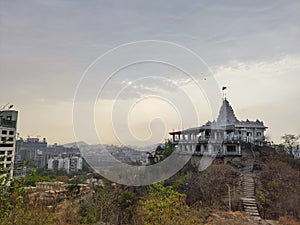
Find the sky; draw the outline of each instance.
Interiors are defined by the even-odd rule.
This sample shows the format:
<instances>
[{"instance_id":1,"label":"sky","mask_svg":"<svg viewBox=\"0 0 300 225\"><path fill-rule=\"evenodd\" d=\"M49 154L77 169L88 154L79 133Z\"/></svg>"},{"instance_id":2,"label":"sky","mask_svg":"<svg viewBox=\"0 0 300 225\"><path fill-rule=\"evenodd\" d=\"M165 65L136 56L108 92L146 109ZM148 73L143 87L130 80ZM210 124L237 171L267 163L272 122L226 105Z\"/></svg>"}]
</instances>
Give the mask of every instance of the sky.
<instances>
[{"instance_id":1,"label":"sky","mask_svg":"<svg viewBox=\"0 0 300 225\"><path fill-rule=\"evenodd\" d=\"M65 143L81 140L89 143L122 144L143 144L156 143L167 138L168 131L201 125L207 121L215 118L222 99L221 86L227 86L226 95L239 120L263 120L268 129L267 134L275 143L280 143L280 136L286 133L300 134L300 44L300 1L262 0L194 1L190 0L184 1L175 0L157 1L132 0L114 1L95 0L89 1L39 0L17 1L0 1L0 105L13 104L15 109L19 111L18 129L21 137L47 137L49 143Z\"/></svg>"}]
</instances>

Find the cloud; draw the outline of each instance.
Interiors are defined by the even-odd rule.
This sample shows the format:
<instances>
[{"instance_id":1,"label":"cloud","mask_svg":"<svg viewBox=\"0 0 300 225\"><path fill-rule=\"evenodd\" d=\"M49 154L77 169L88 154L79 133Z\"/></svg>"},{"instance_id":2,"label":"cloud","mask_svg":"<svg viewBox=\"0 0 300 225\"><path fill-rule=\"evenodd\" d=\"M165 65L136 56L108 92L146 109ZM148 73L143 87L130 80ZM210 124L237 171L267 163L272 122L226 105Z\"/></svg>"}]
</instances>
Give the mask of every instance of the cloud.
<instances>
[{"instance_id":1,"label":"cloud","mask_svg":"<svg viewBox=\"0 0 300 225\"><path fill-rule=\"evenodd\" d=\"M269 127L269 131L272 137L276 142L280 142L280 136L284 133L293 132L300 133L299 127L295 124L300 124L299 114L300 110L298 102L300 97L300 90L298 86L300 82L300 56L296 55L291 55L267 61L248 62L233 61L223 66L214 68L216 77L220 83L228 86L228 91L227 96L235 109L237 114L240 119L263 119Z\"/></svg>"},{"instance_id":2,"label":"cloud","mask_svg":"<svg viewBox=\"0 0 300 225\"><path fill-rule=\"evenodd\" d=\"M299 109L289 101L299 95L299 79L300 31L299 27L300 15L300 1L262 0L243 1L231 0L225 2L217 1L196 1L192 0L184 1L177 0L171 1L92 1L88 3L84 1L45 1L29 0L25 1L0 1L0 72L2 79L0 85L1 101L10 102L20 106L22 112L28 111L39 114L46 112L47 105L63 102L71 103L78 83L84 71L97 57L120 44L139 40L158 39L175 42L196 52L215 72L220 84L229 85L228 94L239 110L248 109L243 112L243 116L250 116L250 108L265 104L274 105L277 110L281 104L295 112ZM190 83L188 78L173 70L160 70L161 76L170 78L174 83L163 81L134 82L138 77L158 75L157 71L136 67L131 70L127 70L108 86L104 95L105 99L113 99L115 92L125 87L123 81L132 82L120 97L126 100L164 91L170 93L183 87L195 96L199 94ZM194 63L185 62L179 54L161 49L160 55L176 57L190 68L191 74L196 76L203 71ZM102 86L107 76L103 68L89 84L90 88L86 88L87 97L79 100L89 101L89 93L93 86ZM49 136L55 137L55 127L49 127ZM130 51L124 57L131 59ZM271 117L271 109L265 114ZM65 121L62 117L60 122L64 125ZM66 113L70 109L61 109ZM29 122L32 118L25 117ZM36 127L39 121L34 122ZM68 107L72 104L64 104Z\"/></svg>"}]
</instances>

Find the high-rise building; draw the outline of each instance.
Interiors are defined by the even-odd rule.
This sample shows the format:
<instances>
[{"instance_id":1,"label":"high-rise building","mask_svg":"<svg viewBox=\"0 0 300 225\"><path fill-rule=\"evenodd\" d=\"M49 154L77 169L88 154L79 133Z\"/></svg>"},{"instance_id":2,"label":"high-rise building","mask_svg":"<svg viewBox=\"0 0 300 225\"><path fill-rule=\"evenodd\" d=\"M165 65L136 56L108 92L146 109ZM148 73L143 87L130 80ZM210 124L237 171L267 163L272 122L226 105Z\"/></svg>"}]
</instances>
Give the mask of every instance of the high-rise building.
<instances>
[{"instance_id":1,"label":"high-rise building","mask_svg":"<svg viewBox=\"0 0 300 225\"><path fill-rule=\"evenodd\" d=\"M8 172L13 176L14 159L15 155L16 137L17 122L18 116L18 112L14 110L1 110L0 113L0 176Z\"/></svg>"},{"instance_id":2,"label":"high-rise building","mask_svg":"<svg viewBox=\"0 0 300 225\"><path fill-rule=\"evenodd\" d=\"M42 168L45 166L47 159L46 159L44 154L43 153L47 148L47 142L45 137L41 142L39 138L34 138L30 137L25 140L21 138L16 142L16 149L17 153L21 158L22 161L29 161L30 163L29 167L30 166L37 168Z\"/></svg>"}]
</instances>

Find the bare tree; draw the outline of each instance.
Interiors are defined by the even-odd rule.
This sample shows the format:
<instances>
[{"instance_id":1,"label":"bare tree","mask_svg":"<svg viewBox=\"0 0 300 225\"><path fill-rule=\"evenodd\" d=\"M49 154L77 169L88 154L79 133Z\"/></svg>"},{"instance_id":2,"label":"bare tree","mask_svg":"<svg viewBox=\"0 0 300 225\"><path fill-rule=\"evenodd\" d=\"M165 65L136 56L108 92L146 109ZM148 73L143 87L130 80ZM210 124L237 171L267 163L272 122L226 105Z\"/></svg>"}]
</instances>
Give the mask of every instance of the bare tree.
<instances>
[{"instance_id":1,"label":"bare tree","mask_svg":"<svg viewBox=\"0 0 300 225\"><path fill-rule=\"evenodd\" d=\"M288 134L286 134L281 137L281 138L283 141L282 145L283 144L287 153L293 157L295 157L297 149L298 149L299 152L299 143L300 135Z\"/></svg>"}]
</instances>

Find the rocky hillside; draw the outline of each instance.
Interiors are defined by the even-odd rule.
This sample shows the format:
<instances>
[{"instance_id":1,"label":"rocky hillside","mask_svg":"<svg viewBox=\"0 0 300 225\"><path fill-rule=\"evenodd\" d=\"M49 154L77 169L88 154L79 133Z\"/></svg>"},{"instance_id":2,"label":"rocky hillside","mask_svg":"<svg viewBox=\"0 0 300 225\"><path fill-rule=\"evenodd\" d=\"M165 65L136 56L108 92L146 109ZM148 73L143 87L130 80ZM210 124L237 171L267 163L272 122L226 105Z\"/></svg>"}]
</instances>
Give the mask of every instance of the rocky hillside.
<instances>
[{"instance_id":1,"label":"rocky hillside","mask_svg":"<svg viewBox=\"0 0 300 225\"><path fill-rule=\"evenodd\" d=\"M200 209L207 224L221 224L227 219L226 224L255 224L260 222L256 219L261 219L261 223L268 224L300 224L300 161L293 159L281 151L276 151L274 148L268 147L255 148L244 150L249 154L245 154L240 158L235 158L223 163L216 163L212 165L204 171L199 172L193 163L188 163L181 171L171 178L165 181L165 185L171 185L179 192L187 194L187 202L191 208ZM245 206L241 200L244 196L246 190L247 193L252 192L251 196L254 200L249 211L255 206L258 217L255 218L245 213ZM248 177L251 171L253 179L253 187L247 186L246 189L243 185L243 171L247 171ZM231 209L234 213L229 213L229 198L228 187L230 187ZM248 159L253 153L253 163L250 164ZM232 221L241 221L237 223Z\"/></svg>"}]
</instances>

